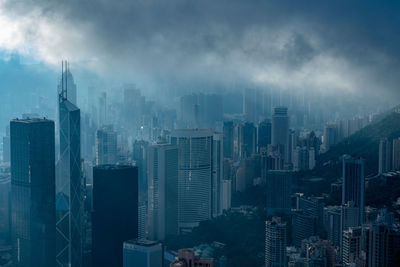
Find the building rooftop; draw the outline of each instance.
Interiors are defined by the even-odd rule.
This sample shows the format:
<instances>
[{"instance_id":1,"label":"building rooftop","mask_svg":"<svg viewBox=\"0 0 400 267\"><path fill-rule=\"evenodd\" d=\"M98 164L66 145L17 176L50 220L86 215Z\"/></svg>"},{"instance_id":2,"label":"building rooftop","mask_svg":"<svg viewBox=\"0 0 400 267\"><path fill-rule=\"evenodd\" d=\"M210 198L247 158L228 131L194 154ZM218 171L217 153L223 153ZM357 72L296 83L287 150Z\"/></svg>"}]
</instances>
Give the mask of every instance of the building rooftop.
<instances>
[{"instance_id":1,"label":"building rooftop","mask_svg":"<svg viewBox=\"0 0 400 267\"><path fill-rule=\"evenodd\" d=\"M128 244L143 246L146 247L150 247L156 245L157 245L161 242L155 241L153 241L145 239L135 239L126 241L124 242Z\"/></svg>"},{"instance_id":2,"label":"building rooftop","mask_svg":"<svg viewBox=\"0 0 400 267\"><path fill-rule=\"evenodd\" d=\"M98 165L94 167L95 169L112 170L117 170L133 168L137 168L136 166L130 165L126 165L110 164L106 164L102 165Z\"/></svg>"},{"instance_id":3,"label":"building rooftop","mask_svg":"<svg viewBox=\"0 0 400 267\"><path fill-rule=\"evenodd\" d=\"M28 118L20 119L17 118L10 121L14 122L27 123L31 123L48 122L54 122L51 120L49 120L45 118L32 118L26 117Z\"/></svg>"},{"instance_id":4,"label":"building rooftop","mask_svg":"<svg viewBox=\"0 0 400 267\"><path fill-rule=\"evenodd\" d=\"M206 137L213 136L213 132L212 129L176 129L171 132L171 136L174 137Z\"/></svg>"}]
</instances>

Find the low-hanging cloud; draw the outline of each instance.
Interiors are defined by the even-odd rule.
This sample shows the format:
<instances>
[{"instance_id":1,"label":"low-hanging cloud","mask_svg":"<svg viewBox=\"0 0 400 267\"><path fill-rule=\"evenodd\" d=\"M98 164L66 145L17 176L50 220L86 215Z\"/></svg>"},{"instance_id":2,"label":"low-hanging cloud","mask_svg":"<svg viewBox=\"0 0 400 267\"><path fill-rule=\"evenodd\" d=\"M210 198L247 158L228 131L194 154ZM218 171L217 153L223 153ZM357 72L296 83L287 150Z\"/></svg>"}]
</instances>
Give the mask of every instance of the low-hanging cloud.
<instances>
[{"instance_id":1,"label":"low-hanging cloud","mask_svg":"<svg viewBox=\"0 0 400 267\"><path fill-rule=\"evenodd\" d=\"M397 95L400 82L399 57L400 40L398 11L400 5L393 1L382 3L371 1L245 1L213 0L193 1L174 0L168 1L142 0L86 0L82 1L74 0L0 0L0 25L13 25L13 29L0 30L4 40L0 42L0 49L17 50L30 54L38 59L58 66L61 58L68 58L72 63L96 72L104 78L130 79L166 83L178 83L187 85L199 83L230 84L240 82L262 87L267 86L288 89L308 89L325 91L362 93L391 97Z\"/></svg>"}]
</instances>

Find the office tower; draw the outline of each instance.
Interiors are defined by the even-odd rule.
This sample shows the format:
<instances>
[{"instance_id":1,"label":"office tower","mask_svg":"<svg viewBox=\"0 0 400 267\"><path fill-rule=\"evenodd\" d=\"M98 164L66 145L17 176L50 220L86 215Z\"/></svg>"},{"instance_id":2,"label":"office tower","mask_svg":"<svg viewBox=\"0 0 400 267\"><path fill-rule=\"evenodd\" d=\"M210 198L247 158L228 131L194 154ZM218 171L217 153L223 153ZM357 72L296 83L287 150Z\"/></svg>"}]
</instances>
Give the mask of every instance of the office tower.
<instances>
[{"instance_id":1,"label":"office tower","mask_svg":"<svg viewBox=\"0 0 400 267\"><path fill-rule=\"evenodd\" d=\"M155 241L151 241L144 239L134 239L136 240L125 241L123 244L123 267L163 267L163 247L161 243Z\"/></svg>"},{"instance_id":2,"label":"office tower","mask_svg":"<svg viewBox=\"0 0 400 267\"><path fill-rule=\"evenodd\" d=\"M7 126L6 131L6 136L3 137L3 162L5 163L9 163L10 161L10 130L9 126Z\"/></svg>"},{"instance_id":3,"label":"office tower","mask_svg":"<svg viewBox=\"0 0 400 267\"><path fill-rule=\"evenodd\" d=\"M99 98L98 103L98 113L99 111L98 118L98 125L101 126L107 124L108 120L107 122L107 96L106 92L102 92Z\"/></svg>"},{"instance_id":4,"label":"office tower","mask_svg":"<svg viewBox=\"0 0 400 267\"><path fill-rule=\"evenodd\" d=\"M291 193L292 177L292 173L288 171L281 171L268 171L266 179L267 195L266 210L267 208L267 216L273 216L281 214L279 213L284 213L288 214L291 209Z\"/></svg>"},{"instance_id":5,"label":"office tower","mask_svg":"<svg viewBox=\"0 0 400 267\"><path fill-rule=\"evenodd\" d=\"M318 218L314 216L308 214L302 210L294 210L296 211L292 211L292 241L294 246L297 247L301 247L302 241L316 234Z\"/></svg>"},{"instance_id":6,"label":"office tower","mask_svg":"<svg viewBox=\"0 0 400 267\"><path fill-rule=\"evenodd\" d=\"M231 208L231 204L232 188L232 180L227 180L223 179L221 182L221 194L220 198L221 208L222 212Z\"/></svg>"},{"instance_id":7,"label":"office tower","mask_svg":"<svg viewBox=\"0 0 400 267\"><path fill-rule=\"evenodd\" d=\"M103 126L103 127L97 131L96 136L96 165L113 164L117 164L117 134L114 130L112 125Z\"/></svg>"},{"instance_id":8,"label":"office tower","mask_svg":"<svg viewBox=\"0 0 400 267\"><path fill-rule=\"evenodd\" d=\"M11 228L11 212L10 208L11 204L10 202L11 198L11 174L9 173L3 173L5 174L0 174L0 239L5 240L8 244L10 240Z\"/></svg>"},{"instance_id":9,"label":"office tower","mask_svg":"<svg viewBox=\"0 0 400 267\"><path fill-rule=\"evenodd\" d=\"M271 138L271 142L272 146L276 146L280 147L280 150L284 157L285 163L289 163L289 120L288 111L287 107L275 107L274 112L272 117Z\"/></svg>"},{"instance_id":10,"label":"office tower","mask_svg":"<svg viewBox=\"0 0 400 267\"><path fill-rule=\"evenodd\" d=\"M92 258L93 266L99 267L104 266L109 266L122 267L123 263L123 242L129 240L137 238L138 234L138 171L137 167L122 165L101 165L94 167L93 190L92 234Z\"/></svg>"},{"instance_id":11,"label":"office tower","mask_svg":"<svg viewBox=\"0 0 400 267\"><path fill-rule=\"evenodd\" d=\"M359 260L361 254L362 238L362 228L360 227L352 227L345 230L343 231L342 252L342 257L343 265L346 266L350 266L351 264L355 264L357 260Z\"/></svg>"},{"instance_id":12,"label":"office tower","mask_svg":"<svg viewBox=\"0 0 400 267\"><path fill-rule=\"evenodd\" d=\"M226 158L233 159L234 153L234 131L235 127L233 122L231 121L227 121L229 122L224 122L223 127L223 150L224 158Z\"/></svg>"},{"instance_id":13,"label":"office tower","mask_svg":"<svg viewBox=\"0 0 400 267\"><path fill-rule=\"evenodd\" d=\"M12 222L12 236L13 258L14 266L42 266L51 267L55 266L55 234L56 230L55 199L55 153L54 122L44 119L29 119L25 120L13 120L10 122L11 154L11 185L12 195L11 200Z\"/></svg>"},{"instance_id":14,"label":"office tower","mask_svg":"<svg viewBox=\"0 0 400 267\"><path fill-rule=\"evenodd\" d=\"M171 143L178 147L178 168L179 172L178 181L178 213L179 229L183 230L187 229L190 230L194 227L198 226L199 222L207 220L211 217L212 197L212 152L213 132L208 129L184 129L180 130L174 130L171 134Z\"/></svg>"},{"instance_id":15,"label":"office tower","mask_svg":"<svg viewBox=\"0 0 400 267\"><path fill-rule=\"evenodd\" d=\"M324 126L323 146L324 152L328 151L331 147L331 146L335 145L338 141L338 130L336 125L334 124L328 124Z\"/></svg>"},{"instance_id":16,"label":"office tower","mask_svg":"<svg viewBox=\"0 0 400 267\"><path fill-rule=\"evenodd\" d=\"M254 185L255 181L260 180L261 180L261 156L260 156L256 154L250 158L246 158L242 160L236 174L236 191L240 191L242 192Z\"/></svg>"},{"instance_id":17,"label":"office tower","mask_svg":"<svg viewBox=\"0 0 400 267\"><path fill-rule=\"evenodd\" d=\"M317 220L316 225L318 230L321 230L323 227L323 222L324 204L323 200L324 201L323 197L309 197L300 196L297 200L297 206L296 208L303 211L305 215L312 216L314 216Z\"/></svg>"},{"instance_id":18,"label":"office tower","mask_svg":"<svg viewBox=\"0 0 400 267\"><path fill-rule=\"evenodd\" d=\"M286 251L287 241L287 227L286 223L282 222L279 217L275 217L270 221L266 221L266 228L265 261L265 267L286 267L287 265Z\"/></svg>"},{"instance_id":19,"label":"office tower","mask_svg":"<svg viewBox=\"0 0 400 267\"><path fill-rule=\"evenodd\" d=\"M244 123L238 126L238 140L239 154L240 158L248 158L252 156L256 151L256 129L253 123L247 122Z\"/></svg>"},{"instance_id":20,"label":"office tower","mask_svg":"<svg viewBox=\"0 0 400 267\"><path fill-rule=\"evenodd\" d=\"M388 172L390 169L391 171L391 145L387 138L383 138L380 140L379 149L379 168L378 173L381 174Z\"/></svg>"},{"instance_id":21,"label":"office tower","mask_svg":"<svg viewBox=\"0 0 400 267\"><path fill-rule=\"evenodd\" d=\"M365 186L364 169L365 161L361 159L355 159L348 156L343 156L343 175L342 198L342 205L344 205L351 201L354 202L355 207L359 208L359 221L361 225L364 221L364 200Z\"/></svg>"},{"instance_id":22,"label":"office tower","mask_svg":"<svg viewBox=\"0 0 400 267\"><path fill-rule=\"evenodd\" d=\"M214 217L218 216L222 214L221 202L221 184L223 177L223 135L221 134L215 133L213 137L213 150L212 155L213 159L212 160L213 164L212 175L212 216Z\"/></svg>"},{"instance_id":23,"label":"office tower","mask_svg":"<svg viewBox=\"0 0 400 267\"><path fill-rule=\"evenodd\" d=\"M267 150L268 145L272 144L271 143L271 131L272 127L271 122L270 120L265 120L259 123L258 127L257 142L258 152L265 151Z\"/></svg>"},{"instance_id":24,"label":"office tower","mask_svg":"<svg viewBox=\"0 0 400 267\"><path fill-rule=\"evenodd\" d=\"M164 240L167 235L174 235L178 233L178 150L176 146L168 144L156 144L148 147L147 157L148 183L148 237L152 240Z\"/></svg>"},{"instance_id":25,"label":"office tower","mask_svg":"<svg viewBox=\"0 0 400 267\"><path fill-rule=\"evenodd\" d=\"M71 76L68 68L62 72L61 84L59 86L59 126L60 150L59 161L57 162L56 181L56 225L57 229L56 256L58 266L72 265L70 267L82 266L83 232L84 193L84 184L81 173L80 128L80 109L75 106L69 99L69 93Z\"/></svg>"},{"instance_id":26,"label":"office tower","mask_svg":"<svg viewBox=\"0 0 400 267\"><path fill-rule=\"evenodd\" d=\"M387 267L396 265L396 257L398 257L400 249L400 233L398 229L394 229L391 225L375 224L363 226L362 232L363 240L363 249L365 253L366 262L365 266L370 267Z\"/></svg>"},{"instance_id":27,"label":"office tower","mask_svg":"<svg viewBox=\"0 0 400 267\"><path fill-rule=\"evenodd\" d=\"M139 201L144 202L142 201L147 201L147 188L148 190L147 168L146 153L148 145L148 142L141 140L142 141L135 140L133 144L133 151L132 158L135 162L136 166L138 167L139 183Z\"/></svg>"},{"instance_id":28,"label":"office tower","mask_svg":"<svg viewBox=\"0 0 400 267\"><path fill-rule=\"evenodd\" d=\"M341 207L337 206L330 206L332 207L327 207L324 211L324 223L325 227L324 227L328 235L328 240L335 246L340 246L341 236Z\"/></svg>"},{"instance_id":29,"label":"office tower","mask_svg":"<svg viewBox=\"0 0 400 267\"><path fill-rule=\"evenodd\" d=\"M293 152L293 167L294 171L300 171L309 170L309 165L310 165L309 161L310 157L308 149L305 147L297 147Z\"/></svg>"},{"instance_id":30,"label":"office tower","mask_svg":"<svg viewBox=\"0 0 400 267\"><path fill-rule=\"evenodd\" d=\"M394 139L393 142L392 160L392 169L398 171L396 170L400 170L400 138L396 139Z\"/></svg>"},{"instance_id":31,"label":"office tower","mask_svg":"<svg viewBox=\"0 0 400 267\"><path fill-rule=\"evenodd\" d=\"M193 267L197 266L208 267L212 267L214 266L213 262L213 258L206 258L196 257L194 253L193 249L185 248L187 249L182 249L178 251L178 256L175 261L170 264L170 267Z\"/></svg>"},{"instance_id":32,"label":"office tower","mask_svg":"<svg viewBox=\"0 0 400 267\"><path fill-rule=\"evenodd\" d=\"M252 122L256 122L258 121L258 117L262 114L262 98L261 91L256 89L248 88L247 87L244 91L243 102L243 111L246 121Z\"/></svg>"}]
</instances>

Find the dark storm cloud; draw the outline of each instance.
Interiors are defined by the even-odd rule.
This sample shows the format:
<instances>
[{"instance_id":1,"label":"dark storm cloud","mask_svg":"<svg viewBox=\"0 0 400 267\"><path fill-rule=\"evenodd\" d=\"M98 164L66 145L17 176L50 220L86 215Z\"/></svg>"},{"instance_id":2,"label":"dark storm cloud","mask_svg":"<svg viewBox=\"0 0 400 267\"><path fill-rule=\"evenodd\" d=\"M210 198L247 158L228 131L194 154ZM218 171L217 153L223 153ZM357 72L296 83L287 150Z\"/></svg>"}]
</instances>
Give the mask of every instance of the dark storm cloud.
<instances>
[{"instance_id":1,"label":"dark storm cloud","mask_svg":"<svg viewBox=\"0 0 400 267\"><path fill-rule=\"evenodd\" d=\"M244 82L282 87L299 87L326 90L342 89L351 91L364 90L370 93L383 91L396 94L400 80L399 62L400 34L399 4L394 1L318 1L217 1L205 0L201 1L107 0L74 0L70 1L52 0L7 0L2 4L7 15L17 19L33 17L49 27L36 27L34 20L31 26L23 28L29 33L31 43L44 47L37 51L49 61L57 61L60 56L68 57L100 72L146 80L181 81L188 82L209 81L215 83L224 83L239 80ZM56 41L47 41L53 36Z\"/></svg>"}]
</instances>

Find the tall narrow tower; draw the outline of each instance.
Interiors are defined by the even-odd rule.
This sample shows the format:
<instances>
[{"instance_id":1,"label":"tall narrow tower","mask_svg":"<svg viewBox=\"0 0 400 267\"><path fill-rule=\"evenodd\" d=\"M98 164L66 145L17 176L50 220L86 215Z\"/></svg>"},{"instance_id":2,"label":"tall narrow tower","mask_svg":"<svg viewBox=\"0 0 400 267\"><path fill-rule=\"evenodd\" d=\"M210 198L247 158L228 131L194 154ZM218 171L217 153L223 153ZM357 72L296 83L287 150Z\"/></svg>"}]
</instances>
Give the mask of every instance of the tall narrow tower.
<instances>
[{"instance_id":1,"label":"tall narrow tower","mask_svg":"<svg viewBox=\"0 0 400 267\"><path fill-rule=\"evenodd\" d=\"M56 254L57 266L66 266L77 267L82 266L83 228L83 199L84 185L81 173L80 128L80 109L68 100L68 96L69 70L67 61L62 63L62 76L61 83L59 87L59 121L60 151L59 160L57 164L56 187L56 208L57 220L56 227L57 233Z\"/></svg>"}]
</instances>

